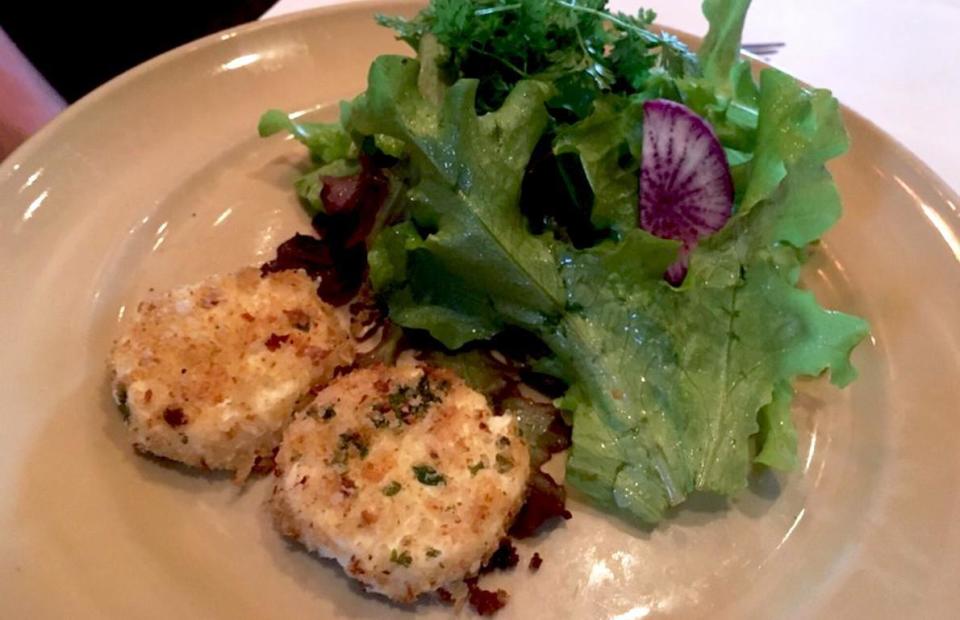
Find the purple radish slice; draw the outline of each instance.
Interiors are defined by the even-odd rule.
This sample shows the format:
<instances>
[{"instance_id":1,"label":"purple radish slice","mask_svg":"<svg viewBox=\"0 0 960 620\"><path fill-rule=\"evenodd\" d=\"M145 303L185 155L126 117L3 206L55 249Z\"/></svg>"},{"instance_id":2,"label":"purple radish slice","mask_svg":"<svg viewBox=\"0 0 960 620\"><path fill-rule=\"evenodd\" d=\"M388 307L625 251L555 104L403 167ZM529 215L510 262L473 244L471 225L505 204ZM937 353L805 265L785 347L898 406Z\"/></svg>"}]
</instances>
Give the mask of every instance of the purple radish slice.
<instances>
[{"instance_id":1,"label":"purple radish slice","mask_svg":"<svg viewBox=\"0 0 960 620\"><path fill-rule=\"evenodd\" d=\"M734 190L732 178L723 148L709 124L686 106L669 100L658 99L645 102L638 220L640 227L657 237L682 241L682 246L677 261L668 268L665 277L671 284L678 285L686 275L690 252L695 248L699 241L722 228L732 214Z\"/></svg>"}]
</instances>

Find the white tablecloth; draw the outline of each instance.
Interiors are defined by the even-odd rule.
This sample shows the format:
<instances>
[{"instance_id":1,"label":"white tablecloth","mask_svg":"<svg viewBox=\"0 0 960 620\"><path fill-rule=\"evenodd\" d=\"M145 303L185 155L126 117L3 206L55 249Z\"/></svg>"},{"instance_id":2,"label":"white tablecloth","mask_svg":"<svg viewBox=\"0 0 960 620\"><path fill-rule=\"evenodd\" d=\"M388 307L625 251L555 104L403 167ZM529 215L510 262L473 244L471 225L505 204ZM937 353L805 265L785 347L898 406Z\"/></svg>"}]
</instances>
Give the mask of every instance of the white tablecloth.
<instances>
[{"instance_id":1,"label":"white tablecloth","mask_svg":"<svg viewBox=\"0 0 960 620\"><path fill-rule=\"evenodd\" d=\"M865 115L907 146L956 189L960 189L960 125L957 120L960 103L960 0L754 0L744 34L745 42L786 42L785 46L771 62L810 84L832 89L842 102ZM633 12L641 5L658 10L659 22L691 33L704 34L707 25L700 12L700 0L652 0L642 3L631 0L612 0L614 9ZM339 0L280 0L264 17L335 3Z\"/></svg>"}]
</instances>

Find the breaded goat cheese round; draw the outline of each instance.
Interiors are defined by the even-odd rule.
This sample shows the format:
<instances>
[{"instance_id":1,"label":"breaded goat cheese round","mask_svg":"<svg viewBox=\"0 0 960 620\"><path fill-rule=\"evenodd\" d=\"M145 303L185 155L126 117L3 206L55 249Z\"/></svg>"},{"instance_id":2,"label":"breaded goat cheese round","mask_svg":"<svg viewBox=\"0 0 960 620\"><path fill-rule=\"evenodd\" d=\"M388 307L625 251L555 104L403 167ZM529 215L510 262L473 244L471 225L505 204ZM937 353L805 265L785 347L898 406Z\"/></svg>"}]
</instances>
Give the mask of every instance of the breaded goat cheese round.
<instances>
[{"instance_id":1,"label":"breaded goat cheese round","mask_svg":"<svg viewBox=\"0 0 960 620\"><path fill-rule=\"evenodd\" d=\"M139 303L134 321L115 343L111 356L114 395L137 449L197 467L235 471L238 481L247 477L258 457L271 457L296 409L310 393L328 383L337 367L353 363L354 344L331 307L316 296L316 284L303 271L285 271L262 276L256 268L246 268L234 274L211 277L199 283L161 294Z\"/></svg>"},{"instance_id":2,"label":"breaded goat cheese round","mask_svg":"<svg viewBox=\"0 0 960 620\"><path fill-rule=\"evenodd\" d=\"M270 503L280 532L337 561L367 588L401 602L411 602L422 594L476 573L497 547L523 502L530 469L529 454L511 415L495 416L484 398L450 371L412 365L393 367L378 366L355 371L332 382L287 428L277 459L277 482Z\"/></svg>"}]
</instances>

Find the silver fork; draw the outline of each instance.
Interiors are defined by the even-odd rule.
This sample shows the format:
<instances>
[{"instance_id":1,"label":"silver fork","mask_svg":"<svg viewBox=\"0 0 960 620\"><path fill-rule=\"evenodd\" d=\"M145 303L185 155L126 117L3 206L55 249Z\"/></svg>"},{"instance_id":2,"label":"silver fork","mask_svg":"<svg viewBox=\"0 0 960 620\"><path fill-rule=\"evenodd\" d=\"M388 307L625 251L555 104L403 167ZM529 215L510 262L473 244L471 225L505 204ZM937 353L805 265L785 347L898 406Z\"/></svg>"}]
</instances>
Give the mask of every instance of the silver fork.
<instances>
[{"instance_id":1,"label":"silver fork","mask_svg":"<svg viewBox=\"0 0 960 620\"><path fill-rule=\"evenodd\" d=\"M786 45L782 42L759 42L757 43L746 43L742 44L741 49L749 53L760 57L764 59L768 59L774 55Z\"/></svg>"}]
</instances>

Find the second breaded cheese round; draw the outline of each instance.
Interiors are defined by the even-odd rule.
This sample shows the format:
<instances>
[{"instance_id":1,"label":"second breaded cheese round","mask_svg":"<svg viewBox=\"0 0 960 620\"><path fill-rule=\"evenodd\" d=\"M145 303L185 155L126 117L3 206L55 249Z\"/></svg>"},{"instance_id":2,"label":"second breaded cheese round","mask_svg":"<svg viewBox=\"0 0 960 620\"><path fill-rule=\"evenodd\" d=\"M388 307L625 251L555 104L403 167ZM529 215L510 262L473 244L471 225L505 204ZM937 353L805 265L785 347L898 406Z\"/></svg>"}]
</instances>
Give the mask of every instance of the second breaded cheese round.
<instances>
[{"instance_id":1,"label":"second breaded cheese round","mask_svg":"<svg viewBox=\"0 0 960 620\"><path fill-rule=\"evenodd\" d=\"M522 504L530 470L529 455L512 415L495 416L482 396L449 371L410 365L390 368L380 366L359 370L333 381L287 428L277 459L277 482L271 502L279 530L326 557L334 558L369 589L404 603L477 572L499 543Z\"/></svg>"},{"instance_id":2,"label":"second breaded cheese round","mask_svg":"<svg viewBox=\"0 0 960 620\"><path fill-rule=\"evenodd\" d=\"M331 307L316 296L316 283L301 271L286 271L262 276L256 268L247 268L235 274L211 277L199 283L154 296L139 305L135 319L115 345L111 355L114 393L137 449L194 466L235 471L238 479L245 478L258 457L271 457L299 401L313 388L326 385L337 367L351 364L354 356L353 342Z\"/></svg>"}]
</instances>

